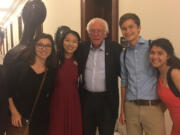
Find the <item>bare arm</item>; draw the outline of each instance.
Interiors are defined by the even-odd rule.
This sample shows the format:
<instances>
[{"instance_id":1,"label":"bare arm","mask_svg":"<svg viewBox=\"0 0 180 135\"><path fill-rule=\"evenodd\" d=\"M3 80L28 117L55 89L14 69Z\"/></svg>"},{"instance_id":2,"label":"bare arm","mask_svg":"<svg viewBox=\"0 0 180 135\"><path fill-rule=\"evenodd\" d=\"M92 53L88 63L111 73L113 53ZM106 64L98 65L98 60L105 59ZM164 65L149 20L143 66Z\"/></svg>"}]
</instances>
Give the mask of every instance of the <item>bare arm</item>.
<instances>
[{"instance_id":1,"label":"bare arm","mask_svg":"<svg viewBox=\"0 0 180 135\"><path fill-rule=\"evenodd\" d=\"M121 87L121 107L120 118L120 122L121 124L125 124L125 115L124 111L125 99L126 91L127 87Z\"/></svg>"},{"instance_id":2,"label":"bare arm","mask_svg":"<svg viewBox=\"0 0 180 135\"><path fill-rule=\"evenodd\" d=\"M172 80L174 83L178 91L180 92L180 70L178 69L173 69L171 73L171 76Z\"/></svg>"},{"instance_id":3,"label":"bare arm","mask_svg":"<svg viewBox=\"0 0 180 135\"><path fill-rule=\"evenodd\" d=\"M22 127L21 118L22 118L20 113L18 111L14 104L13 99L11 96L8 100L9 102L9 109L11 113L11 122L13 126L18 127Z\"/></svg>"}]
</instances>

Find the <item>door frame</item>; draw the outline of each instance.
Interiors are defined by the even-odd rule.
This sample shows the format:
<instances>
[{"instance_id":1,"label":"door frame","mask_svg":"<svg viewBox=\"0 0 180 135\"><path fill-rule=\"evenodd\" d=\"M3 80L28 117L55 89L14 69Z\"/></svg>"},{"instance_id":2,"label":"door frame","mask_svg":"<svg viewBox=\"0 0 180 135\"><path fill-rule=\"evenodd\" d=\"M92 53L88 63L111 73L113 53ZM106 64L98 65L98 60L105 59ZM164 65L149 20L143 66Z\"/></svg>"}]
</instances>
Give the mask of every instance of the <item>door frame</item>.
<instances>
[{"instance_id":1,"label":"door frame","mask_svg":"<svg viewBox=\"0 0 180 135\"><path fill-rule=\"evenodd\" d=\"M111 21L112 19L112 24L113 25L109 26L109 29L111 26L112 31L110 32L112 33L111 38L113 41L117 41L118 43L118 28L119 12L119 0L112 0L112 14ZM86 27L87 23L86 25L87 21L86 23L86 0L81 0L81 37L83 41L88 39L85 39Z\"/></svg>"}]
</instances>

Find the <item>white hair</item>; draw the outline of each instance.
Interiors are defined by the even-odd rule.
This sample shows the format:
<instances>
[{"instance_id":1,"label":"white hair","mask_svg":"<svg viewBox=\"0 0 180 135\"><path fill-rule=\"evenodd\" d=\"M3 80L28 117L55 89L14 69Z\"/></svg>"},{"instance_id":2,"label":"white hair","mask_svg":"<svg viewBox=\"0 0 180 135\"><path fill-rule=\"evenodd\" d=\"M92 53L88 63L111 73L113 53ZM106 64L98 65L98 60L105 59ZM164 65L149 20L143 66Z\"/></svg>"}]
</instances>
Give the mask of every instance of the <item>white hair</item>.
<instances>
[{"instance_id":1,"label":"white hair","mask_svg":"<svg viewBox=\"0 0 180 135\"><path fill-rule=\"evenodd\" d=\"M108 24L107 21L103 20L105 19L99 18L94 18L92 19L88 22L88 23L86 27L87 32L89 33L90 28L91 24L93 24L95 22L101 22L104 26L104 28L107 35L109 32Z\"/></svg>"}]
</instances>

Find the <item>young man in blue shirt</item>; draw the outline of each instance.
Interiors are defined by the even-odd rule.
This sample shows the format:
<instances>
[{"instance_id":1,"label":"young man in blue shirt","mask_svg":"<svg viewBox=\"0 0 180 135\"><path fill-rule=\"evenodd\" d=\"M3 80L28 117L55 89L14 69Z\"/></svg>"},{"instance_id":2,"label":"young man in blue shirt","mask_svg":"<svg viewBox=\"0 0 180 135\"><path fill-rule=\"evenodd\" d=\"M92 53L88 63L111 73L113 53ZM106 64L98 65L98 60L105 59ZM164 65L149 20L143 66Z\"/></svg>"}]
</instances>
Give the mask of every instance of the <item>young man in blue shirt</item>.
<instances>
[{"instance_id":1,"label":"young man in blue shirt","mask_svg":"<svg viewBox=\"0 0 180 135\"><path fill-rule=\"evenodd\" d=\"M157 95L156 89L157 77L156 71L151 65L149 61L149 42L143 39L140 35L141 27L139 18L136 14L132 13L125 13L120 19L119 24L123 37L128 41L128 45L125 51L121 55L120 59L121 67L121 106L120 121L122 125L126 123L127 129L127 135L142 135L144 130L146 135L165 135L164 124L164 116L163 111L161 108L161 103Z\"/></svg>"}]
</instances>

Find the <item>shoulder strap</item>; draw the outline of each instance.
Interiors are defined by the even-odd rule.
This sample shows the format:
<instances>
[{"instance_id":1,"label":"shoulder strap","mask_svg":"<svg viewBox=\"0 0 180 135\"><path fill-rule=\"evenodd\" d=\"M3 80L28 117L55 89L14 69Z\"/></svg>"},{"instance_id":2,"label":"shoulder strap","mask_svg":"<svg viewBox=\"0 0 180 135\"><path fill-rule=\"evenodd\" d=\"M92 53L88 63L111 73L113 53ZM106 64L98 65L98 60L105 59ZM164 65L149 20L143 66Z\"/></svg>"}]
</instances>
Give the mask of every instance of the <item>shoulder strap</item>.
<instances>
[{"instance_id":1,"label":"shoulder strap","mask_svg":"<svg viewBox=\"0 0 180 135\"><path fill-rule=\"evenodd\" d=\"M124 66L127 72L127 70L125 60L126 60L126 56L127 48L124 49L124 54L123 58L124 62Z\"/></svg>"},{"instance_id":2,"label":"shoulder strap","mask_svg":"<svg viewBox=\"0 0 180 135\"><path fill-rule=\"evenodd\" d=\"M126 47L124 50L124 56L123 57L124 63L125 65L125 61L127 49Z\"/></svg>"},{"instance_id":3,"label":"shoulder strap","mask_svg":"<svg viewBox=\"0 0 180 135\"><path fill-rule=\"evenodd\" d=\"M152 42L151 38L149 41L148 39L148 43L150 49L151 48Z\"/></svg>"},{"instance_id":4,"label":"shoulder strap","mask_svg":"<svg viewBox=\"0 0 180 135\"><path fill-rule=\"evenodd\" d=\"M171 78L171 72L173 68L174 67L170 67L170 68L167 73L167 78L168 84L170 89L176 97L180 97L180 93L177 89L174 83Z\"/></svg>"},{"instance_id":5,"label":"shoulder strap","mask_svg":"<svg viewBox=\"0 0 180 135\"><path fill-rule=\"evenodd\" d=\"M150 45L151 47L152 40L148 40L149 47Z\"/></svg>"}]
</instances>

